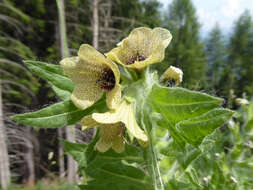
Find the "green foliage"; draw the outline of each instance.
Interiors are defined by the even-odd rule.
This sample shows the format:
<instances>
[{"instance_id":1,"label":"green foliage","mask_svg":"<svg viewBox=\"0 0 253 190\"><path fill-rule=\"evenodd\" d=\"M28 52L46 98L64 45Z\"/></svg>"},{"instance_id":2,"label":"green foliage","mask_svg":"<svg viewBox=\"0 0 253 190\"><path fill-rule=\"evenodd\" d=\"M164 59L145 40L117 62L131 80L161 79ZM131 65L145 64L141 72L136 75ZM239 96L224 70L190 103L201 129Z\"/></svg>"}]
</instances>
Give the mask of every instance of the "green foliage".
<instances>
[{"instance_id":1,"label":"green foliage","mask_svg":"<svg viewBox=\"0 0 253 190\"><path fill-rule=\"evenodd\" d=\"M62 68L58 65L49 64L41 62L35 61L25 61L26 66L33 72L43 79L49 82L55 92L62 100L66 100L69 99L74 88L74 84L73 83L70 79L64 76L63 73Z\"/></svg>"},{"instance_id":2,"label":"green foliage","mask_svg":"<svg viewBox=\"0 0 253 190\"><path fill-rule=\"evenodd\" d=\"M243 105L236 113L234 118L230 120L229 124L223 127L222 130L217 130L211 135L205 138L203 142L199 147L199 151L197 152L191 147L186 148L184 154L179 154L180 147L178 147L170 140L168 149L159 147L162 154L166 155L160 166L163 168L164 177L168 181L167 186L168 189L176 189L209 190L222 189L226 190L233 189L239 189L246 190L251 189L253 182L252 178L250 174L253 170L252 165L252 146L249 145L252 143L252 127L251 123L253 115L253 103L247 106ZM178 162L182 167L182 161L191 155L195 157L187 167L188 168L183 167L183 169L177 166ZM174 167L169 168L170 166Z\"/></svg>"},{"instance_id":3,"label":"green foliage","mask_svg":"<svg viewBox=\"0 0 253 190\"><path fill-rule=\"evenodd\" d=\"M139 164L144 164L144 162L141 149L138 148L132 145L126 145L126 150L122 153L118 154L111 150L105 153L94 152L94 146L97 139L96 137L88 146L81 148L82 145L71 143L64 141L64 148L67 153L73 156L74 159L78 162L85 181L85 182L89 184L79 186L81 190L98 189L112 189L116 190L123 189L129 190L134 189L138 190L144 189L151 190L152 188L149 178Z\"/></svg>"},{"instance_id":4,"label":"green foliage","mask_svg":"<svg viewBox=\"0 0 253 190\"><path fill-rule=\"evenodd\" d=\"M56 128L63 127L65 126L74 124L85 116L92 113L92 112L96 111L100 112L101 110L105 110L104 99L102 99L92 106L84 110L79 109L73 104L71 100L66 100L64 101L50 106L35 112L20 114L14 116L11 118L22 124L32 126L36 128Z\"/></svg>"},{"instance_id":5,"label":"green foliage","mask_svg":"<svg viewBox=\"0 0 253 190\"><path fill-rule=\"evenodd\" d=\"M48 182L39 181L34 187L25 187L13 185L9 186L7 190L70 190L68 189L75 190L79 190L79 189L76 184L73 184L62 181L58 181L51 184L48 184Z\"/></svg>"},{"instance_id":6,"label":"green foliage","mask_svg":"<svg viewBox=\"0 0 253 190\"><path fill-rule=\"evenodd\" d=\"M138 26L146 26L144 25L151 27L159 26L161 22L159 9L160 7L160 3L156 0L141 1L137 0L132 0L124 1L119 0L115 1L115 7L113 7L113 15L118 15L116 16L121 17L123 22L115 22L119 24L116 28L123 29L127 28L129 29L128 30ZM131 23L131 28L128 28Z\"/></svg>"},{"instance_id":7,"label":"green foliage","mask_svg":"<svg viewBox=\"0 0 253 190\"><path fill-rule=\"evenodd\" d=\"M181 122L176 125L177 130L181 133L184 138L190 144L196 145L200 145L203 139L208 135L212 134L216 128L217 128L223 125L233 114L233 112L229 110L223 109L215 109L205 114L195 118L186 120Z\"/></svg>"},{"instance_id":8,"label":"green foliage","mask_svg":"<svg viewBox=\"0 0 253 190\"><path fill-rule=\"evenodd\" d=\"M252 62L251 52L253 52L253 48L252 44L253 38L253 27L252 20L251 16L248 11L245 11L236 22L235 24L233 33L230 38L229 43L229 55L227 65L227 69L226 73L227 77L231 79L226 81L225 85L227 85L230 89L234 89L236 95L242 96L243 91L247 93L251 96L253 91L252 90L252 85L253 80L252 75L252 64L248 64Z\"/></svg>"},{"instance_id":9,"label":"green foliage","mask_svg":"<svg viewBox=\"0 0 253 190\"><path fill-rule=\"evenodd\" d=\"M95 143L97 143L99 132L96 137L88 146L62 141L66 152L71 155L79 164L79 172L84 176L86 184L80 186L81 189L98 189L109 188L113 185L113 189L148 189L152 190L163 186L161 181L156 154L154 150L155 143L152 139L153 124L157 120L157 127L162 127L167 130L172 137L174 141L163 148L168 150L172 148L174 151L173 156L177 158L183 169L187 169L193 160L195 160L202 152L198 147L206 136L210 135L217 128L223 125L231 116L234 113L225 109L217 109L223 100L209 95L180 88L161 87L158 83L157 75L149 72L149 69L145 69L142 74L137 77L135 82L132 81L128 89L126 90L125 95L136 100L137 108L137 121L140 122L148 134L150 142L146 150L126 143L126 150L122 153L118 154L111 150L105 153L100 153L94 150ZM54 128L74 124L79 121L85 116L94 112L104 112L107 108L103 97L102 99L90 107L84 110L77 109L69 99L35 112L16 115L12 118L21 124L33 126L36 128ZM38 75L47 80L52 84L56 86L60 86L63 90L67 90L72 84L61 84L60 81L66 80L58 66L38 62L26 61L27 66ZM198 184L191 169L186 173L190 181ZM150 113L154 115L158 114L162 116L157 118L149 118ZM182 160L182 155L186 155ZM148 174L144 171L148 170Z\"/></svg>"},{"instance_id":10,"label":"green foliage","mask_svg":"<svg viewBox=\"0 0 253 190\"><path fill-rule=\"evenodd\" d=\"M164 26L170 30L172 34L173 38L170 46L169 46L164 64L164 68L159 69L163 70L169 66L167 65L173 65L182 69L184 74L183 86L193 89L198 89L202 87L204 83L205 77L205 72L206 64L205 57L203 49L203 45L200 41L199 33L200 25L197 19L196 12L195 8L190 0L174 0L169 7L166 15L164 21Z\"/></svg>"},{"instance_id":11,"label":"green foliage","mask_svg":"<svg viewBox=\"0 0 253 190\"><path fill-rule=\"evenodd\" d=\"M11 1L5 0L0 3L0 43L0 73L2 82L3 90L3 97L4 101L19 105L29 105L36 101L35 95L38 91L39 85L37 81L30 72L26 69L22 63L21 59L34 59L35 56L30 47L21 40L24 34L25 28L25 23L29 21L29 17L19 9L14 6Z\"/></svg>"},{"instance_id":12,"label":"green foliage","mask_svg":"<svg viewBox=\"0 0 253 190\"><path fill-rule=\"evenodd\" d=\"M68 125L74 124L82 118L96 110L99 112L104 110L107 108L104 104L105 100L103 98L93 106L85 110L80 110L73 104L71 100L69 100L74 87L74 85L71 80L63 76L63 72L60 66L51 64L47 64L42 62L32 61L25 61L25 63L29 69L45 80L47 80L52 87L55 91L57 95L65 101L55 104L35 112L22 114L17 115L13 116L13 119L20 123L25 125L29 125L33 126L37 128L55 128L62 127Z\"/></svg>"},{"instance_id":13,"label":"green foliage","mask_svg":"<svg viewBox=\"0 0 253 190\"><path fill-rule=\"evenodd\" d=\"M221 104L222 100L221 99L197 92L195 92L180 88L166 88L155 85L152 90L149 96L149 101L152 106L154 110L162 115L163 119L159 120L157 124L169 130L170 135L180 144L183 144L183 139L190 144L201 143L202 139L207 135L213 132L214 129L220 126L230 117L232 113L226 110L211 110L217 107ZM194 135L195 133L200 139L199 143ZM216 118L216 114L220 114L220 120ZM190 131L188 128L192 126L193 127ZM200 134L203 134L202 138ZM203 124L204 128L201 127Z\"/></svg>"},{"instance_id":14,"label":"green foliage","mask_svg":"<svg viewBox=\"0 0 253 190\"><path fill-rule=\"evenodd\" d=\"M226 86L221 85L223 82L223 75L225 75L225 70L224 72L225 67L226 55L226 51L224 37L222 34L221 30L217 24L211 31L208 36L208 37L205 49L207 60L207 84L211 90L215 91L227 91ZM220 92L217 93L220 94Z\"/></svg>"},{"instance_id":15,"label":"green foliage","mask_svg":"<svg viewBox=\"0 0 253 190\"><path fill-rule=\"evenodd\" d=\"M94 146L98 139L98 135L89 145L78 144L62 141L66 153L70 154L79 164L79 173L83 175L84 181L81 189L127 189L131 190L138 189L152 190L162 177L165 184L165 189L192 189L196 190L235 189L248 190L253 186L252 173L252 134L253 128L252 103L248 106L244 106L237 112L234 125L224 123L234 114L230 110L219 108L223 100L203 93L187 90L183 88L163 87L158 84L157 79L151 77L151 81L144 81L140 72L129 71L133 76L125 76L124 85L132 81L132 89L124 89L124 93L136 100L136 114L138 123L148 134L151 140L148 148L142 148L126 134L126 150L120 154L116 154L112 149L105 153L100 153L94 150ZM235 90L236 95L240 95L245 92L252 96L252 60L253 48L252 20L248 13L244 13L235 24L235 28L228 45L229 56L227 56L220 28L214 28L208 38L206 49L206 60L203 50L203 45L200 41L199 34L200 26L197 19L195 9L190 0L174 0L170 7L163 24L172 32L173 38L171 46L167 51L166 60L162 65L158 64L154 66L161 72L169 65L179 66L184 72L184 81L183 86L193 89L203 88L216 90L219 95L226 96L232 102L231 90ZM26 89L33 84L28 94L32 96L40 90L47 101L50 95L45 88L38 89L39 85L20 60L37 58L55 62L59 59L57 15L56 11L56 3L52 1L37 0L33 1L25 0L21 2L17 0L12 0L0 5L9 9L1 10L0 20L8 21L8 26L0 24L1 34L0 63L4 78L15 82L8 91L8 99L26 100L31 102L31 98L24 98L24 90L16 89L16 81L21 89ZM94 112L103 112L107 110L104 98L86 110L77 109L70 100L74 85L69 79L64 76L61 68L57 65L36 61L25 61L25 65L38 76L49 83L59 98L63 101L34 112L17 115L12 118L23 125L31 125L37 128L56 128L74 124L85 116ZM127 1L113 1L109 31L118 32L121 39L132 27L147 25L153 27L161 24L159 9L159 4L156 0L146 1L135 0ZM81 43L92 43L91 15L90 0L72 0L66 2L66 15L69 47L73 55ZM110 40L108 36L103 32L105 25L102 20L100 33ZM72 186L62 185L59 189L72 189ZM34 189L43 189L42 184ZM205 66L207 60L208 65L206 73ZM207 72L207 83L204 80ZM59 188L52 186L52 190Z\"/></svg>"},{"instance_id":16,"label":"green foliage","mask_svg":"<svg viewBox=\"0 0 253 190\"><path fill-rule=\"evenodd\" d=\"M88 166L87 165L86 155L84 151L85 150L87 146L84 144L80 144L69 142L65 140L62 140L62 142L64 149L66 153L71 155L73 158L73 159L77 161L79 165L79 168L83 168Z\"/></svg>"}]
</instances>

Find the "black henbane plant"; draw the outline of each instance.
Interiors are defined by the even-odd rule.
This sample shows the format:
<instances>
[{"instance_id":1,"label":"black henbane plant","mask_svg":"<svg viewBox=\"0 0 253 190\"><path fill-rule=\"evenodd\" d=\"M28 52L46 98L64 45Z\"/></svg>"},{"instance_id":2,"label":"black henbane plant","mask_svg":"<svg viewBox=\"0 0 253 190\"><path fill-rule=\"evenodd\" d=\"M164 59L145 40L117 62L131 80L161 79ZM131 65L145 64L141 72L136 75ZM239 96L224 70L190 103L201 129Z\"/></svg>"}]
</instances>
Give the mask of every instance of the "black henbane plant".
<instances>
[{"instance_id":1,"label":"black henbane plant","mask_svg":"<svg viewBox=\"0 0 253 190\"><path fill-rule=\"evenodd\" d=\"M233 112L219 107L223 100L203 93L191 91L177 86L182 80L183 72L179 69L171 66L160 78L156 72L150 72L149 65L161 62L164 58L164 53L172 38L168 30L161 28L152 29L141 27L133 30L128 37L121 41L116 48L105 54L105 56L92 47L86 44L81 46L76 57L65 58L60 62L60 66L33 61L24 61L30 70L49 82L57 95L63 100L42 110L30 113L15 115L13 119L25 125L31 125L37 128L56 128L74 124L80 121L84 130L93 127L99 127L99 132L89 145L82 145L63 141L66 152L70 153L79 164L79 170L85 179L84 184L80 185L80 189L133 190L163 190L164 186L160 173L157 153L154 147L154 131L155 127L167 129L169 134L179 149L173 151L182 151L190 146L196 151L204 138L214 132L214 130L221 126L232 116ZM134 143L136 138L139 143Z\"/></svg>"}]
</instances>

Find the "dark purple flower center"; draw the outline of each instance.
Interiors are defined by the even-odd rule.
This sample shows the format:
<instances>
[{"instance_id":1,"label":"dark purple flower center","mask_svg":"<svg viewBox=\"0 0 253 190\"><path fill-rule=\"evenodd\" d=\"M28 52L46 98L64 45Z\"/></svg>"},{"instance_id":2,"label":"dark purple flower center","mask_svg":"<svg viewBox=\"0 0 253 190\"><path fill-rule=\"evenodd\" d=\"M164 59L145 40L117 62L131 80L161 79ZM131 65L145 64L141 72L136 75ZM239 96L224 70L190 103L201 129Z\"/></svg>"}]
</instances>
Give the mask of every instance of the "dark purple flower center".
<instances>
[{"instance_id":1,"label":"dark purple flower center","mask_svg":"<svg viewBox=\"0 0 253 190\"><path fill-rule=\"evenodd\" d=\"M104 68L100 78L96 81L100 86L103 90L105 90L109 91L113 89L115 85L115 77L113 71L109 68Z\"/></svg>"},{"instance_id":2,"label":"dark purple flower center","mask_svg":"<svg viewBox=\"0 0 253 190\"><path fill-rule=\"evenodd\" d=\"M127 63L127 65L134 64L135 61L143 61L147 58L143 56L138 54L137 52L137 55L131 58L130 59Z\"/></svg>"}]
</instances>

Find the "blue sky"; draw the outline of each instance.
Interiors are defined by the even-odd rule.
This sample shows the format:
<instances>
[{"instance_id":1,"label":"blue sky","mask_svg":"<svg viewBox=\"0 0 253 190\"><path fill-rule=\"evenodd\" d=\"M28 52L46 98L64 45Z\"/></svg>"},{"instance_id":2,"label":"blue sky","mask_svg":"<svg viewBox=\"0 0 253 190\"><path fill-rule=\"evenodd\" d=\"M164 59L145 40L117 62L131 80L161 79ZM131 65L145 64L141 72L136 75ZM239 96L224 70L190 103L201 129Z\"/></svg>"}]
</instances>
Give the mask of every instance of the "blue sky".
<instances>
[{"instance_id":1,"label":"blue sky","mask_svg":"<svg viewBox=\"0 0 253 190\"><path fill-rule=\"evenodd\" d=\"M240 15L240 14L244 12L245 9L248 9L251 13L252 16L253 14L253 0L192 0L197 11L198 17L199 15L199 20L202 25L202 31L206 34L214 26L217 21L225 34L230 32L234 22ZM173 1L171 0L159 0L163 5L164 10L166 8L167 10L168 5Z\"/></svg>"}]
</instances>

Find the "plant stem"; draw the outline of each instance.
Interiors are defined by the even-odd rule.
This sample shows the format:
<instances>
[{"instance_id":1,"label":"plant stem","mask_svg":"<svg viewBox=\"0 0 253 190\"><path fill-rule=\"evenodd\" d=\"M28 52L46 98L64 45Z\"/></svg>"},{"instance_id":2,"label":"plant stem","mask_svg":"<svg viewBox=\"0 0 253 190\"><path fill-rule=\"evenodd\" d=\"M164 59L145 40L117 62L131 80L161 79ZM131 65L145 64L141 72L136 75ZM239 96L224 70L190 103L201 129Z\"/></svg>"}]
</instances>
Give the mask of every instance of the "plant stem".
<instances>
[{"instance_id":1,"label":"plant stem","mask_svg":"<svg viewBox=\"0 0 253 190\"><path fill-rule=\"evenodd\" d=\"M141 117L141 122L145 131L148 135L149 143L147 150L145 152L145 158L147 162L150 175L152 179L152 183L154 187L155 190L164 190L164 187L163 182L161 176L159 165L157 157L157 153L155 149L154 144L152 131L152 123L150 119L150 112L148 104L146 102L146 98L152 88L153 85L155 80L156 80L154 75L149 72L149 68L145 68L147 69L143 72L143 77L145 78L143 87L144 89L144 101L142 102Z\"/></svg>"},{"instance_id":2,"label":"plant stem","mask_svg":"<svg viewBox=\"0 0 253 190\"><path fill-rule=\"evenodd\" d=\"M148 169L149 173L151 177L153 186L154 186L154 190L164 190L164 186L162 180L160 172L160 170L157 158L157 154L155 150L154 144L152 136L152 132L151 128L152 128L150 121L147 121L147 114L144 113L144 118L142 121L145 130L148 136L149 140L149 144L147 150L145 150L145 160L147 161Z\"/></svg>"},{"instance_id":3,"label":"plant stem","mask_svg":"<svg viewBox=\"0 0 253 190\"><path fill-rule=\"evenodd\" d=\"M58 11L59 21L60 41L61 57L64 58L69 56L69 52L67 40L66 25L65 19L64 4L64 0L56 0Z\"/></svg>"}]
</instances>

